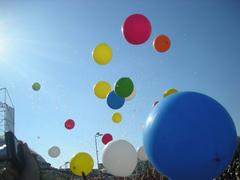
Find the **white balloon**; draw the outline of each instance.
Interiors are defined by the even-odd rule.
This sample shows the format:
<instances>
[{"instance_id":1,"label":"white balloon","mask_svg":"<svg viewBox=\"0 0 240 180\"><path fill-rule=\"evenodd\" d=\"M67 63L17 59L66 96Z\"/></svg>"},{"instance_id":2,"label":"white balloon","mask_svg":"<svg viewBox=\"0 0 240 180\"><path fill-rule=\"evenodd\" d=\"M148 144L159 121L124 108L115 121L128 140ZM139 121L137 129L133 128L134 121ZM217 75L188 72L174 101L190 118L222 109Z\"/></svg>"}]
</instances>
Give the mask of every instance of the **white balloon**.
<instances>
[{"instance_id":1,"label":"white balloon","mask_svg":"<svg viewBox=\"0 0 240 180\"><path fill-rule=\"evenodd\" d=\"M60 154L60 148L56 146L52 146L48 151L48 153L50 157L55 158L59 156Z\"/></svg>"},{"instance_id":2,"label":"white balloon","mask_svg":"<svg viewBox=\"0 0 240 180\"><path fill-rule=\"evenodd\" d=\"M137 155L139 160L143 161L147 161L148 159L146 155L144 150L144 146L140 146L142 147L138 148Z\"/></svg>"},{"instance_id":3,"label":"white balloon","mask_svg":"<svg viewBox=\"0 0 240 180\"><path fill-rule=\"evenodd\" d=\"M125 177L131 175L135 168L137 163L137 154L136 150L132 144L125 140L114 140L116 141L112 141L105 146L103 152L102 158L103 166L106 168L107 172L111 174L116 176Z\"/></svg>"},{"instance_id":4,"label":"white balloon","mask_svg":"<svg viewBox=\"0 0 240 180\"><path fill-rule=\"evenodd\" d=\"M136 95L136 92L135 87L132 92L129 96L124 99L128 101L129 101L133 99Z\"/></svg>"}]
</instances>

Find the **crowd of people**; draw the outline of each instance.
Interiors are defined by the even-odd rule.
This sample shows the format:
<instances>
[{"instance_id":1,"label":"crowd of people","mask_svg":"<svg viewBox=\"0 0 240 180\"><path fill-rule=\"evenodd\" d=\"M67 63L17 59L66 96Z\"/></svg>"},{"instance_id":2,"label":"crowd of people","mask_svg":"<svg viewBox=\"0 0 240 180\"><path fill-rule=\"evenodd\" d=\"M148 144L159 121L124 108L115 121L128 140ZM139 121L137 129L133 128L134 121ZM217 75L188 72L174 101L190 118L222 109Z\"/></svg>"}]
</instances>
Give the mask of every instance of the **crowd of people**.
<instances>
[{"instance_id":1,"label":"crowd of people","mask_svg":"<svg viewBox=\"0 0 240 180\"><path fill-rule=\"evenodd\" d=\"M146 170L136 173L135 173L128 177L116 177L110 174L101 172L102 173L96 174L92 173L85 178L88 180L167 180L169 179L165 176L162 176L155 168L150 165L151 166L148 166ZM84 180L84 178L75 176L71 173L62 171L61 172L56 170L52 171L46 170L42 172L42 180Z\"/></svg>"},{"instance_id":2,"label":"crowd of people","mask_svg":"<svg viewBox=\"0 0 240 180\"><path fill-rule=\"evenodd\" d=\"M231 163L232 164L228 165L227 169L217 178L215 179L218 180L240 180L240 161L239 156L235 156L235 157Z\"/></svg>"},{"instance_id":3,"label":"crowd of people","mask_svg":"<svg viewBox=\"0 0 240 180\"><path fill-rule=\"evenodd\" d=\"M226 169L219 177L215 178L217 180L240 180L240 139L238 139L238 146L233 159L231 163L230 163Z\"/></svg>"}]
</instances>

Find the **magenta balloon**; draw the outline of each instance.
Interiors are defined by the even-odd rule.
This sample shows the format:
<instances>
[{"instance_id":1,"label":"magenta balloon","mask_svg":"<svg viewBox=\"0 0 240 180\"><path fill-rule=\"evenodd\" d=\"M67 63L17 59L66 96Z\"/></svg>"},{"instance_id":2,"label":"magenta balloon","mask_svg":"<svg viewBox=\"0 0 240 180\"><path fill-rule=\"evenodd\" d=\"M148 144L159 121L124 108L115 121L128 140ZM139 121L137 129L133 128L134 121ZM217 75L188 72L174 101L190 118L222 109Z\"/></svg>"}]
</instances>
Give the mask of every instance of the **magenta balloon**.
<instances>
[{"instance_id":1,"label":"magenta balloon","mask_svg":"<svg viewBox=\"0 0 240 180\"><path fill-rule=\"evenodd\" d=\"M75 125L75 124L74 120L70 119L69 119L65 121L65 125L64 123L66 129L73 129Z\"/></svg>"},{"instance_id":2,"label":"magenta balloon","mask_svg":"<svg viewBox=\"0 0 240 180\"><path fill-rule=\"evenodd\" d=\"M151 34L152 29L151 28L151 24L149 20L143 15L139 14L134 14L127 17L122 26L122 33L126 40L130 43L136 45L142 44L148 40Z\"/></svg>"},{"instance_id":3,"label":"magenta balloon","mask_svg":"<svg viewBox=\"0 0 240 180\"><path fill-rule=\"evenodd\" d=\"M113 140L113 139L112 135L107 133L108 134L104 134L102 138L102 143L105 145L111 141Z\"/></svg>"}]
</instances>

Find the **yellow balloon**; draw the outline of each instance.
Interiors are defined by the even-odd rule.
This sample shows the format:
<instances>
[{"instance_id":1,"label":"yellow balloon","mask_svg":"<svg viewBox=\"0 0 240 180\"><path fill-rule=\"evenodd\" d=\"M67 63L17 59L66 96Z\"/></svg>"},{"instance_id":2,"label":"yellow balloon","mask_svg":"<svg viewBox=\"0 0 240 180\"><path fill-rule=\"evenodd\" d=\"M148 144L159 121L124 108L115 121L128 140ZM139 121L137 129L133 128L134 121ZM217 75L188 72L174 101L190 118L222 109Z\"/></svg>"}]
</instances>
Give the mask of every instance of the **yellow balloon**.
<instances>
[{"instance_id":1,"label":"yellow balloon","mask_svg":"<svg viewBox=\"0 0 240 180\"><path fill-rule=\"evenodd\" d=\"M111 47L107 44L106 43L102 43L100 44L99 44L94 48L92 52L92 56L96 63L101 65L105 65L109 63L111 61L112 57L112 51Z\"/></svg>"},{"instance_id":2,"label":"yellow balloon","mask_svg":"<svg viewBox=\"0 0 240 180\"><path fill-rule=\"evenodd\" d=\"M70 168L73 174L77 175L78 176L83 176L83 173L87 176L92 170L94 164L93 159L89 154L84 152L80 152L73 156L73 157L70 161Z\"/></svg>"},{"instance_id":3,"label":"yellow balloon","mask_svg":"<svg viewBox=\"0 0 240 180\"><path fill-rule=\"evenodd\" d=\"M122 118L122 115L119 113L117 112L112 115L112 120L114 123L118 123L121 122Z\"/></svg>"},{"instance_id":4,"label":"yellow balloon","mask_svg":"<svg viewBox=\"0 0 240 180\"><path fill-rule=\"evenodd\" d=\"M177 92L177 90L173 88L166 90L163 95L163 97L166 97L173 94Z\"/></svg>"},{"instance_id":5,"label":"yellow balloon","mask_svg":"<svg viewBox=\"0 0 240 180\"><path fill-rule=\"evenodd\" d=\"M111 86L108 82L104 81L99 81L99 82L95 84L94 88L94 92L97 97L103 99L105 99L111 90Z\"/></svg>"}]
</instances>

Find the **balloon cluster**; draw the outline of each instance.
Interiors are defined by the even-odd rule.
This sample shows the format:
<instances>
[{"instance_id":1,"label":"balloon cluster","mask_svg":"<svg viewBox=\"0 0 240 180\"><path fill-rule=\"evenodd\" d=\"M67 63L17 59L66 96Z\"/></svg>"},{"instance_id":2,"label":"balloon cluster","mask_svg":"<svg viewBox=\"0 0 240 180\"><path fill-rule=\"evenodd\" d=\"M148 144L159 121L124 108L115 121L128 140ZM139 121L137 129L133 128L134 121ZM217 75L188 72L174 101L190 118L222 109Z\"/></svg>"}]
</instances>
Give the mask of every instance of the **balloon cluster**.
<instances>
[{"instance_id":1,"label":"balloon cluster","mask_svg":"<svg viewBox=\"0 0 240 180\"><path fill-rule=\"evenodd\" d=\"M135 168L138 160L144 161L149 160L159 171L173 179L213 179L223 171L232 159L237 145L237 133L232 119L224 107L215 100L205 95L194 92L179 92L178 94L176 89L172 88L165 91L163 95L164 98L162 102L157 101L153 103L154 108L148 118L144 129L143 140L143 145L137 151L132 144L125 140L114 140L111 134L107 133L102 136L102 141L105 146L102 157L102 162L108 173L118 176L127 176L131 175ZM117 80L112 90L111 85L105 81L100 81L94 85L94 92L97 97L101 99L106 99L108 106L114 110L119 109L123 106L126 100L128 101L135 97L136 93L133 82L129 77L123 77ZM122 26L122 32L123 36L130 44L137 45L143 44L150 38L152 30L151 23L144 15L138 14L134 14L127 17ZM79 152L73 156L70 162L70 169L75 175L82 176L87 176L92 170L94 164L92 156L85 152ZM107 43L100 43L92 50L92 56L95 62L100 65L107 65L112 59L112 49ZM168 36L164 35L158 35L153 42L154 49L158 52L165 52L169 50L171 42ZM47 151L50 157L55 158L59 156L61 152L59 146L53 146ZM115 112L112 116L112 122L117 123L122 122L122 116L119 112ZM66 129L73 129L75 125L74 119L67 119L64 124ZM40 91L41 85L37 82L32 84L33 91Z\"/></svg>"},{"instance_id":2,"label":"balloon cluster","mask_svg":"<svg viewBox=\"0 0 240 180\"><path fill-rule=\"evenodd\" d=\"M134 89L134 85L131 79L127 77L122 77L124 78L121 78L115 83L114 90L110 92L108 96L107 97L107 103L110 108L115 109L120 109L124 104L126 99L130 100L133 96L132 93L134 93L135 95Z\"/></svg>"},{"instance_id":3,"label":"balloon cluster","mask_svg":"<svg viewBox=\"0 0 240 180\"><path fill-rule=\"evenodd\" d=\"M143 161L148 160L144 150L143 146L136 151L134 147L128 142L124 140L118 140L112 141L112 135L107 133L102 136L102 142L106 145L104 149L103 158L103 164L107 171L108 172L116 176L128 176L132 173L135 168L137 162L137 158ZM102 99L106 99L107 104L110 108L115 110L119 109L124 105L125 101L129 101L133 99L136 94L136 90L133 81L128 77L123 77L117 80L112 90L110 83L104 81L100 81L95 84L94 89L94 93L98 98ZM144 16L140 14L133 14L126 19L122 26L122 33L124 37L128 42L132 44L137 45L141 44L147 41L151 35L151 24L148 19ZM112 49L105 42L96 46L92 53L93 58L96 63L102 65L106 65L111 61L112 57ZM166 52L170 47L170 39L165 35L159 35L153 42L154 49L158 52ZM112 120L114 123L118 123L122 121L122 116L119 112L115 112L112 116ZM172 93L167 93L168 96Z\"/></svg>"},{"instance_id":4,"label":"balloon cluster","mask_svg":"<svg viewBox=\"0 0 240 180\"><path fill-rule=\"evenodd\" d=\"M102 142L105 146L102 159L104 167L106 168L108 172L116 176L129 176L134 170L137 163L137 159L146 162L147 158L142 145L137 152L132 144L125 140L115 140L114 142L111 133L107 133L102 136ZM133 81L128 77L123 77L117 80L113 88L111 86L107 81L100 81L95 84L93 89L96 96L101 99L106 99L107 105L114 110L120 109L124 105L125 101L130 101L136 96L136 90ZM127 17L122 26L122 34L127 41L132 44L137 45L145 43L151 35L152 30L150 21L144 15L138 14L134 14ZM94 162L90 154L84 152L80 152L75 154L70 161L70 169L75 175L82 176L88 175L92 170ZM100 43L92 50L92 57L95 62L100 65L107 65L112 59L112 49L107 43ZM153 44L154 49L158 52L166 52L170 47L170 39L164 35L160 35L154 39ZM49 156L56 159L60 154L60 148L57 146L52 146L48 151ZM75 121L72 119L67 119L64 124L65 128L69 130L73 129L75 126ZM112 114L112 122L119 123L122 121L122 116L118 111ZM36 82L32 84L32 89L35 91L39 91L41 87L40 83ZM164 92L164 97L174 93L173 91Z\"/></svg>"},{"instance_id":5,"label":"balloon cluster","mask_svg":"<svg viewBox=\"0 0 240 180\"><path fill-rule=\"evenodd\" d=\"M120 109L124 104L126 99L128 101L134 98L136 93L135 88L134 90L134 85L132 81L129 77L124 77L122 78L121 78L115 83L114 90L112 90L111 86L108 82L104 81L100 81L95 84L93 89L94 91L95 96L101 99L107 99L107 105L111 108L117 110L115 109Z\"/></svg>"},{"instance_id":6,"label":"balloon cluster","mask_svg":"<svg viewBox=\"0 0 240 180\"><path fill-rule=\"evenodd\" d=\"M132 100L135 96L136 95L136 91L134 87L133 81L128 77L123 77L116 81L116 82L112 91L111 85L108 82L104 81L100 81L95 84L93 88L93 89L95 96L101 99L106 99L107 104L111 109L115 110L119 109L124 105L126 100L128 101ZM112 121L115 123L120 123L122 120L122 116L119 112L115 112L112 116Z\"/></svg>"},{"instance_id":7,"label":"balloon cluster","mask_svg":"<svg viewBox=\"0 0 240 180\"><path fill-rule=\"evenodd\" d=\"M124 105L125 101L125 100L129 101L133 99L135 97L136 93L133 82L129 77L123 77L116 81L113 90L110 84L106 81L100 81L95 84L93 88L93 89L95 96L101 99L106 99L107 104L110 108L115 110L119 109ZM107 44L103 43L98 45L97 45L92 52L92 56L96 63L103 65L107 64L111 59L112 57L112 50ZM117 112L112 115L112 121L115 123L120 123L122 119L122 115Z\"/></svg>"}]
</instances>

